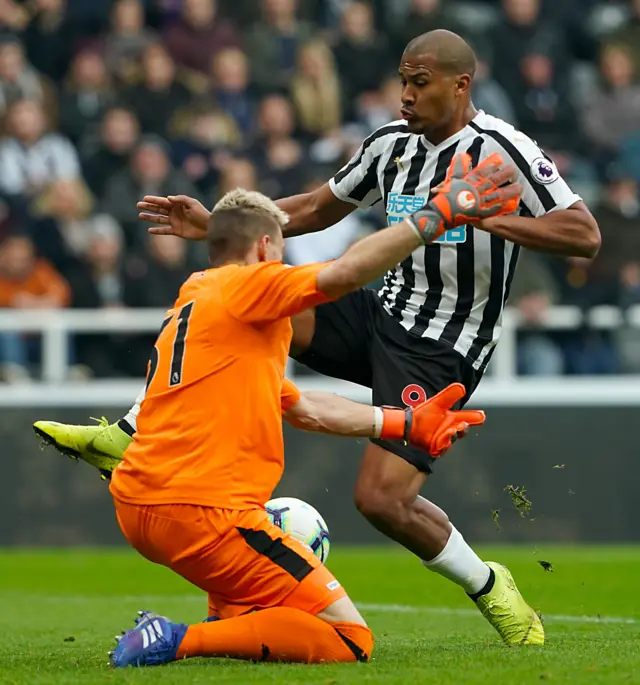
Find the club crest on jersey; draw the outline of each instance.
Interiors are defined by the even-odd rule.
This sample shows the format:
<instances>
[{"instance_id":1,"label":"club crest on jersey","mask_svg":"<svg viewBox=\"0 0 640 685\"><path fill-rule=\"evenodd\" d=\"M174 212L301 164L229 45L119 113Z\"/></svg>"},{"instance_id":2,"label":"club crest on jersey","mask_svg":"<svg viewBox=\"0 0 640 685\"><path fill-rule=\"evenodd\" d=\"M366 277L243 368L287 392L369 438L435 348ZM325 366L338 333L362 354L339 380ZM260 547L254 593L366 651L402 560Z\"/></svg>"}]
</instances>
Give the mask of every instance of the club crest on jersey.
<instances>
[{"instance_id":1,"label":"club crest on jersey","mask_svg":"<svg viewBox=\"0 0 640 685\"><path fill-rule=\"evenodd\" d=\"M541 157L534 160L531 164L530 169L533 179L537 182L544 185L552 183L559 178L559 174L557 168L553 162L543 157Z\"/></svg>"},{"instance_id":2,"label":"club crest on jersey","mask_svg":"<svg viewBox=\"0 0 640 685\"><path fill-rule=\"evenodd\" d=\"M389 226L403 221L408 216L422 208L426 202L426 198L418 196L396 193L390 193L387 200L386 210ZM449 244L456 244L466 242L466 227L462 226L447 232L439 238L435 242Z\"/></svg>"}]
</instances>

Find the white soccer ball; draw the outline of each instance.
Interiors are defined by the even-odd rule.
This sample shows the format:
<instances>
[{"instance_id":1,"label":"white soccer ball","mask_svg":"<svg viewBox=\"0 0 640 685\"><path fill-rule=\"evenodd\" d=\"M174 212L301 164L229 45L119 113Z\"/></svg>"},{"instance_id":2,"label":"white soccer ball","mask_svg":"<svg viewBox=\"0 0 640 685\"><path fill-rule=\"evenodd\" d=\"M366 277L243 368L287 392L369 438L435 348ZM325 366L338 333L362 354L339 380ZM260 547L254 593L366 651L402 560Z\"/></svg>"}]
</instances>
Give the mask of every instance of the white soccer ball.
<instances>
[{"instance_id":1,"label":"white soccer ball","mask_svg":"<svg viewBox=\"0 0 640 685\"><path fill-rule=\"evenodd\" d=\"M326 522L315 508L299 499L287 497L274 498L265 504L265 509L272 523L280 528L286 533L303 544L309 549L320 559L322 563L326 563L330 548L330 539L329 532Z\"/></svg>"}]
</instances>

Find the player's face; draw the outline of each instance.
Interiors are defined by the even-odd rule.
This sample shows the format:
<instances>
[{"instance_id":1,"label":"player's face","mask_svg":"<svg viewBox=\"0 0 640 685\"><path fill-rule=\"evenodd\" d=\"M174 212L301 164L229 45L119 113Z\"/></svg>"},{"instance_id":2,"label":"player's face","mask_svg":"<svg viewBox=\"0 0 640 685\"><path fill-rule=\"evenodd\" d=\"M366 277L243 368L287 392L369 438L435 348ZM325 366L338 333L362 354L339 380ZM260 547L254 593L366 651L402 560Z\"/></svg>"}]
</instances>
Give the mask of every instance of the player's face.
<instances>
[{"instance_id":1,"label":"player's face","mask_svg":"<svg viewBox=\"0 0 640 685\"><path fill-rule=\"evenodd\" d=\"M463 97L468 88L468 77L449 74L439 69L434 56L428 54L415 56L404 54L401 60L399 71L402 87L401 101L402 105L401 115L407 122L409 130L413 133L428 135L432 132L446 127L461 105Z\"/></svg>"}]
</instances>

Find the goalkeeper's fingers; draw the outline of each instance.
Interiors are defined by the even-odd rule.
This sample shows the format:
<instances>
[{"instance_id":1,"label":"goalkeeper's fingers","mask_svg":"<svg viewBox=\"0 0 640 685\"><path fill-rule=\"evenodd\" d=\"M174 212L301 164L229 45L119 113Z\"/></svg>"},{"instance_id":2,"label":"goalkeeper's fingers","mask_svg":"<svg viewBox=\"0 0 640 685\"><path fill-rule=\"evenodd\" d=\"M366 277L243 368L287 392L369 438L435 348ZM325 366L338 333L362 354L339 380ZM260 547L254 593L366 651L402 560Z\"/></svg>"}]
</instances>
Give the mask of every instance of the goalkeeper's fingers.
<instances>
[{"instance_id":1,"label":"goalkeeper's fingers","mask_svg":"<svg viewBox=\"0 0 640 685\"><path fill-rule=\"evenodd\" d=\"M456 421L465 423L469 426L481 425L485 422L486 418L485 412L480 410L462 410L452 413Z\"/></svg>"}]
</instances>

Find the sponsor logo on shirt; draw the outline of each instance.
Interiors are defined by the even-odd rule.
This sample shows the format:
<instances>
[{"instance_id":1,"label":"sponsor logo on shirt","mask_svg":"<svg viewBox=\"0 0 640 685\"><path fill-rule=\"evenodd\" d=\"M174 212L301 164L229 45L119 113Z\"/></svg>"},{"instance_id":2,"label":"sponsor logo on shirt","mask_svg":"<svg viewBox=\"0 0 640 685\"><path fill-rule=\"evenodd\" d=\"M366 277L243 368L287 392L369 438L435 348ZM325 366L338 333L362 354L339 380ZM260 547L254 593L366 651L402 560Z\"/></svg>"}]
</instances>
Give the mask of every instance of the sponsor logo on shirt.
<instances>
[{"instance_id":1,"label":"sponsor logo on shirt","mask_svg":"<svg viewBox=\"0 0 640 685\"><path fill-rule=\"evenodd\" d=\"M387 200L386 211L389 225L393 225L401 222L408 216L422 208L426 202L426 198L418 196L395 193L390 193ZM449 244L458 244L466 241L466 226L450 230L439 238L434 242Z\"/></svg>"}]
</instances>

